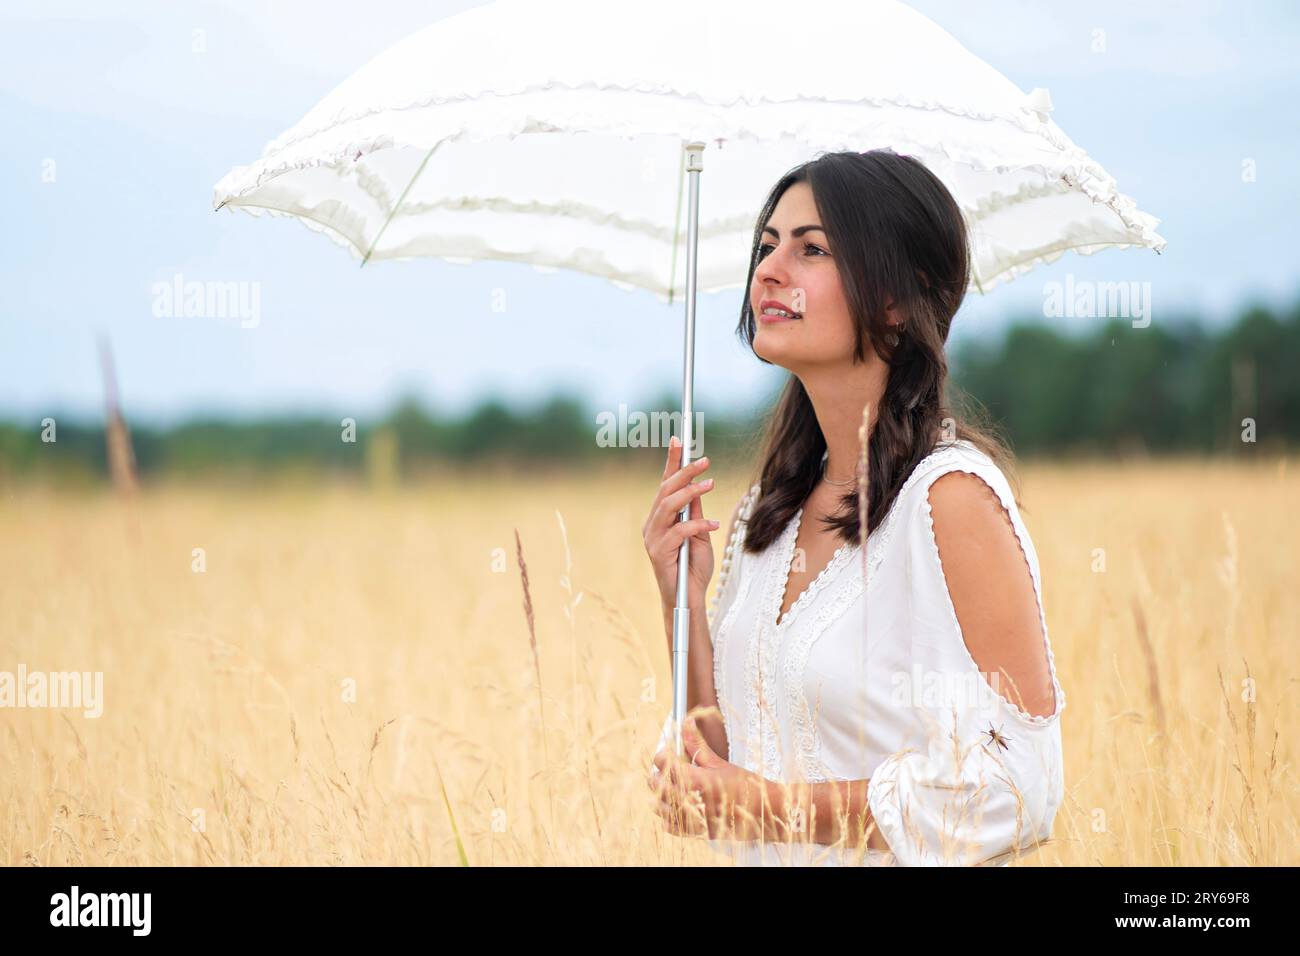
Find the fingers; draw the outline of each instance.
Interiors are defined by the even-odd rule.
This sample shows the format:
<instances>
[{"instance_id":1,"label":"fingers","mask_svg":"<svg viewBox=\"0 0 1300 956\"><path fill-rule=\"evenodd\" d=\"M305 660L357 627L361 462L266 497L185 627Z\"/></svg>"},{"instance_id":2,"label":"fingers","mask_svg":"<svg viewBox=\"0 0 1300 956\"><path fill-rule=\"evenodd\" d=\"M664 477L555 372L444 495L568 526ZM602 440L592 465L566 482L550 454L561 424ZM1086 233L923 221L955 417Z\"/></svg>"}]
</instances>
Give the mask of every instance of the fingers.
<instances>
[{"instance_id":1,"label":"fingers","mask_svg":"<svg viewBox=\"0 0 1300 956\"><path fill-rule=\"evenodd\" d=\"M647 551L652 557L666 558L674 554L686 538L694 536L706 543L710 541L709 535L720 528L720 522L714 519L699 517L683 522L674 514L658 527L648 524L644 534L644 539Z\"/></svg>"},{"instance_id":2,"label":"fingers","mask_svg":"<svg viewBox=\"0 0 1300 956\"><path fill-rule=\"evenodd\" d=\"M682 454L680 441L674 435L670 440L668 454L662 480L648 517L643 527L643 536L648 537L652 530L659 534L680 517L680 513L687 504L712 487L712 481L698 485L691 484L692 480L709 467L709 459L705 456L684 468L679 467Z\"/></svg>"},{"instance_id":3,"label":"fingers","mask_svg":"<svg viewBox=\"0 0 1300 956\"><path fill-rule=\"evenodd\" d=\"M668 750L664 749L657 752L653 759L654 770L650 777L652 790L656 785L665 775L667 766L668 766L670 755Z\"/></svg>"},{"instance_id":4,"label":"fingers","mask_svg":"<svg viewBox=\"0 0 1300 956\"><path fill-rule=\"evenodd\" d=\"M657 793L662 798L663 794L670 791L676 791L696 782L687 780L685 773L696 768L689 766L689 758L680 758L670 749L659 750L654 759L654 769L647 776L647 784L650 790Z\"/></svg>"},{"instance_id":5,"label":"fingers","mask_svg":"<svg viewBox=\"0 0 1300 956\"><path fill-rule=\"evenodd\" d=\"M655 811L665 832L674 835L682 835L683 827L683 816L674 804L662 798L658 804Z\"/></svg>"},{"instance_id":6,"label":"fingers","mask_svg":"<svg viewBox=\"0 0 1300 956\"><path fill-rule=\"evenodd\" d=\"M675 803L661 800L657 812L665 831L671 834L681 836L703 836L709 832L702 811L694 806L683 807Z\"/></svg>"},{"instance_id":7,"label":"fingers","mask_svg":"<svg viewBox=\"0 0 1300 956\"><path fill-rule=\"evenodd\" d=\"M694 522L694 526L697 530L689 533L698 533L700 522L705 522L705 528L715 528L719 526L718 522L711 519L706 519L701 516L691 516L687 522L681 522L680 513L688 501L684 500L680 505L675 506L666 499L661 511L656 517L657 526L654 530L661 535L669 534L683 524ZM710 491L711 485L691 485L690 489L701 489L697 491L685 491L681 494L690 494L697 497ZM678 542L685 536L685 532L681 532Z\"/></svg>"},{"instance_id":8,"label":"fingers","mask_svg":"<svg viewBox=\"0 0 1300 956\"><path fill-rule=\"evenodd\" d=\"M669 451L664 473L661 479L660 497L677 490L709 467L709 460L706 455L690 463L684 467L681 466L682 454L682 447L675 435L670 441Z\"/></svg>"},{"instance_id":9,"label":"fingers","mask_svg":"<svg viewBox=\"0 0 1300 956\"><path fill-rule=\"evenodd\" d=\"M680 471L662 485L658 502L661 515L676 515L692 500L712 489L714 482L711 478L698 482L690 481L708 467L708 456Z\"/></svg>"},{"instance_id":10,"label":"fingers","mask_svg":"<svg viewBox=\"0 0 1300 956\"><path fill-rule=\"evenodd\" d=\"M670 786L676 786L675 767L676 755L666 748L657 752L653 760L653 769L647 776L647 785L651 791L661 791Z\"/></svg>"},{"instance_id":11,"label":"fingers","mask_svg":"<svg viewBox=\"0 0 1300 956\"><path fill-rule=\"evenodd\" d=\"M707 819L709 801L706 797L707 782L703 778L702 768L689 764L687 757L679 758L674 751L666 748L655 754L654 767L660 772L648 774L647 782L654 795L655 811L667 833L682 836L713 836L713 828ZM692 744L687 744L687 754L691 754L697 748ZM683 723L683 741L687 740Z\"/></svg>"},{"instance_id":12,"label":"fingers","mask_svg":"<svg viewBox=\"0 0 1300 956\"><path fill-rule=\"evenodd\" d=\"M707 525L703 533L694 533L693 536L707 544L709 541L709 533L716 530L721 526L719 521L711 519L704 519L702 509L701 498L697 496L690 502L690 520L698 521L702 519L706 521Z\"/></svg>"},{"instance_id":13,"label":"fingers","mask_svg":"<svg viewBox=\"0 0 1300 956\"><path fill-rule=\"evenodd\" d=\"M681 441L675 436L671 436L664 471L661 480L661 490L673 490L686 480L707 468L707 456L691 463L684 470L681 465L683 455Z\"/></svg>"},{"instance_id":14,"label":"fingers","mask_svg":"<svg viewBox=\"0 0 1300 956\"><path fill-rule=\"evenodd\" d=\"M702 794L697 790L683 793L669 787L659 794L655 812L659 817L665 831L671 834L683 836L697 836L712 835L712 829L708 823L709 811Z\"/></svg>"},{"instance_id":15,"label":"fingers","mask_svg":"<svg viewBox=\"0 0 1300 956\"><path fill-rule=\"evenodd\" d=\"M698 727L696 717L693 713L687 715L682 727L682 737L685 750L691 755L691 761L695 765L706 769L715 766L719 763L719 759L709 746Z\"/></svg>"},{"instance_id":16,"label":"fingers","mask_svg":"<svg viewBox=\"0 0 1300 956\"><path fill-rule=\"evenodd\" d=\"M665 467L662 478L667 479L680 467L681 453L681 444L676 436L671 436L669 443Z\"/></svg>"},{"instance_id":17,"label":"fingers","mask_svg":"<svg viewBox=\"0 0 1300 956\"><path fill-rule=\"evenodd\" d=\"M702 794L705 781L697 776L703 768L690 764L690 755L693 751L688 748L687 756L681 757L667 750L661 750L656 756L654 762L657 773L653 770L647 775L647 784L650 790L662 796L669 791L678 791L693 790Z\"/></svg>"},{"instance_id":18,"label":"fingers","mask_svg":"<svg viewBox=\"0 0 1300 956\"><path fill-rule=\"evenodd\" d=\"M656 812L668 822L680 826L684 808L693 803L702 799L702 794L689 792L674 781L665 784L657 789L654 796L657 805Z\"/></svg>"},{"instance_id":19,"label":"fingers","mask_svg":"<svg viewBox=\"0 0 1300 956\"><path fill-rule=\"evenodd\" d=\"M718 530L719 523L712 519L696 519L691 521L677 523L666 532L666 540L670 543L673 551L680 546L680 543L688 537L697 536L706 541L711 532Z\"/></svg>"}]
</instances>

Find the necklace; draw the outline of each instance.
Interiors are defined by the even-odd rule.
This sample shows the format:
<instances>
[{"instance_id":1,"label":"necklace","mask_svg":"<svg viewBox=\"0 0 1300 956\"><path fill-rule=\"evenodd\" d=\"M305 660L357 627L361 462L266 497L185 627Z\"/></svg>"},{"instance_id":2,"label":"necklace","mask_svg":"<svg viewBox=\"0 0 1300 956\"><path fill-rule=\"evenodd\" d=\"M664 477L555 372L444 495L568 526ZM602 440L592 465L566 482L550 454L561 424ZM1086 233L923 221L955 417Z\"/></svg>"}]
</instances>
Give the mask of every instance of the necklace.
<instances>
[{"instance_id":1,"label":"necklace","mask_svg":"<svg viewBox=\"0 0 1300 956\"><path fill-rule=\"evenodd\" d=\"M822 459L822 474L823 480L832 485L841 486L846 486L856 484L858 479L856 475L850 479L842 480L833 480L826 476L825 471L828 458L828 452L824 452Z\"/></svg>"}]
</instances>

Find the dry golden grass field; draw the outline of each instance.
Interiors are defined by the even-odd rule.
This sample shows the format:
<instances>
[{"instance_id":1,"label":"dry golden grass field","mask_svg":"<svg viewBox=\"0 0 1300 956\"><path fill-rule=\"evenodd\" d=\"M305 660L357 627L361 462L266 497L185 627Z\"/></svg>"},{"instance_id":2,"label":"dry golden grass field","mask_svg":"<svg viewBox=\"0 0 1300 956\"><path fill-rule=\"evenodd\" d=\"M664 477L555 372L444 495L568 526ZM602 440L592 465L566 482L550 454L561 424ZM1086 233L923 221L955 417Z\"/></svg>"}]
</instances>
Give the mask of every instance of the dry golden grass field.
<instances>
[{"instance_id":1,"label":"dry golden grass field","mask_svg":"<svg viewBox=\"0 0 1300 956\"><path fill-rule=\"evenodd\" d=\"M600 865L695 863L730 865L701 842L664 835L643 777L672 694L667 642L639 532L659 475L653 467L644 476L474 475L381 491L349 484L146 487L136 498L13 486L0 497L0 671L103 671L102 716L69 709L0 708L0 863L8 865L273 864ZM1300 462L1273 458L1266 463L1022 464L1023 512L1041 559L1048 626L1068 704L1062 716L1067 792L1050 843L1019 865L1268 865L1300 863L1300 789L1297 778ZM745 474L720 471L706 511L725 520L746 484ZM514 529L522 542L534 617L536 660L524 608Z\"/></svg>"}]
</instances>

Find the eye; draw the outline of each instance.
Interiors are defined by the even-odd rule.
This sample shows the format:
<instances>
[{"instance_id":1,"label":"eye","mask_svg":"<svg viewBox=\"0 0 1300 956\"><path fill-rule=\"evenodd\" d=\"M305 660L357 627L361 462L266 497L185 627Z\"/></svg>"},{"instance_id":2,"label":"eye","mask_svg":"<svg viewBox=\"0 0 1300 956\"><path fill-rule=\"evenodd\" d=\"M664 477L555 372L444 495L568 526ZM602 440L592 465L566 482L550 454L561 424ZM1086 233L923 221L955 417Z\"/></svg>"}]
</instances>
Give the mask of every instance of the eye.
<instances>
[{"instance_id":1,"label":"eye","mask_svg":"<svg viewBox=\"0 0 1300 956\"><path fill-rule=\"evenodd\" d=\"M805 243L805 254L811 255L810 251L814 252L819 256L829 256L828 252L820 247L810 243ZM767 242L758 247L756 259L762 260L775 247Z\"/></svg>"}]
</instances>

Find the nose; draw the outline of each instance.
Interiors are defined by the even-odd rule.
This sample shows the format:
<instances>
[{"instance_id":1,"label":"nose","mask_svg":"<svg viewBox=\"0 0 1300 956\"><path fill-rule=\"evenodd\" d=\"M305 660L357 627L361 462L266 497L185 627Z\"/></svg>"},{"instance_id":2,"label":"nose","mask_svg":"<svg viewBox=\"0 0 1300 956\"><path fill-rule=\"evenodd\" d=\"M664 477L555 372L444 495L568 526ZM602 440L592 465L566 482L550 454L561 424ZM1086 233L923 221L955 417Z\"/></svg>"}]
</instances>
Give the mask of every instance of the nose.
<instances>
[{"instance_id":1,"label":"nose","mask_svg":"<svg viewBox=\"0 0 1300 956\"><path fill-rule=\"evenodd\" d=\"M785 283L788 278L788 269L781 251L781 246L777 246L759 261L755 269L755 280L762 283L779 285Z\"/></svg>"}]
</instances>

